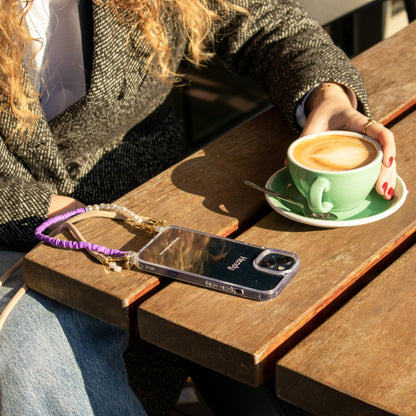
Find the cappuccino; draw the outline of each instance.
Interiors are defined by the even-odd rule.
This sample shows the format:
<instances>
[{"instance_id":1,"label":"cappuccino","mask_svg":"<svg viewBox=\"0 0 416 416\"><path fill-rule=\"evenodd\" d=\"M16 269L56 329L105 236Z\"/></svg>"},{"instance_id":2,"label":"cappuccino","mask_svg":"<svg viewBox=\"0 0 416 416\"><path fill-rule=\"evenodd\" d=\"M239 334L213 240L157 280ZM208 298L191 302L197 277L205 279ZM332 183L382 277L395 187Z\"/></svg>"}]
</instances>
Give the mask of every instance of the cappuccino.
<instances>
[{"instance_id":1,"label":"cappuccino","mask_svg":"<svg viewBox=\"0 0 416 416\"><path fill-rule=\"evenodd\" d=\"M366 165L372 161L377 157L378 151L374 144L364 139L358 137L339 135L323 135L302 141L293 148L293 158L306 167L318 170L331 171L342 171L355 169Z\"/></svg>"}]
</instances>

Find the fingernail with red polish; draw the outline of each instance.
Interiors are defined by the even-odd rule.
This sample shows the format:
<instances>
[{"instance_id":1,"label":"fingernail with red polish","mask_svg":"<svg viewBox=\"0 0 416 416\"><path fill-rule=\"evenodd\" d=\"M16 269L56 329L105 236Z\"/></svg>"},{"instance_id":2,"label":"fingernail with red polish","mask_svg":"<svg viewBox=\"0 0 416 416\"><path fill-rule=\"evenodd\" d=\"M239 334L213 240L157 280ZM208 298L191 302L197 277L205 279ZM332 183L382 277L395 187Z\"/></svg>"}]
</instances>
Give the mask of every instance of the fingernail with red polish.
<instances>
[{"instance_id":1,"label":"fingernail with red polish","mask_svg":"<svg viewBox=\"0 0 416 416\"><path fill-rule=\"evenodd\" d=\"M390 189L389 187L388 193L387 193L390 199L393 197L394 193L394 189L391 187Z\"/></svg>"},{"instance_id":2,"label":"fingernail with red polish","mask_svg":"<svg viewBox=\"0 0 416 416\"><path fill-rule=\"evenodd\" d=\"M383 182L382 189L383 193L385 193L387 189L388 184L386 181L384 184Z\"/></svg>"},{"instance_id":3,"label":"fingernail with red polish","mask_svg":"<svg viewBox=\"0 0 416 416\"><path fill-rule=\"evenodd\" d=\"M390 157L388 161L388 167L391 167L393 163L394 159L393 157Z\"/></svg>"}]
</instances>

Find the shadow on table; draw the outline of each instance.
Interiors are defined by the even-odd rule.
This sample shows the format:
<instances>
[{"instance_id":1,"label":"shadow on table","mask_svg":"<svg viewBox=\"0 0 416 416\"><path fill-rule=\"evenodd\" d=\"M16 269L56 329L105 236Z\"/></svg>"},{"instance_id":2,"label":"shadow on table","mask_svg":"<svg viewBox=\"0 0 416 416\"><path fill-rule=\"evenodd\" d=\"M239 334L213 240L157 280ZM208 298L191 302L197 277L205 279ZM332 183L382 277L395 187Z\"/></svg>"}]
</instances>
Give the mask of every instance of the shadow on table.
<instances>
[{"instance_id":1,"label":"shadow on table","mask_svg":"<svg viewBox=\"0 0 416 416\"><path fill-rule=\"evenodd\" d=\"M265 183L274 172L270 168L270 173L264 174L264 166L247 166L247 174L244 178L238 174L234 174L229 165L218 163L218 159L207 153L207 154L183 161L173 169L171 178L173 185L186 192L203 197L202 205L212 212L229 217L236 218L240 225L239 228L246 229L270 214L270 219L262 222L261 226L267 229L279 231L304 232L316 230L318 227L298 223L282 216L273 210L267 203L263 194L246 186L243 181L248 178L259 183ZM283 161L276 170L283 167Z\"/></svg>"}]
</instances>

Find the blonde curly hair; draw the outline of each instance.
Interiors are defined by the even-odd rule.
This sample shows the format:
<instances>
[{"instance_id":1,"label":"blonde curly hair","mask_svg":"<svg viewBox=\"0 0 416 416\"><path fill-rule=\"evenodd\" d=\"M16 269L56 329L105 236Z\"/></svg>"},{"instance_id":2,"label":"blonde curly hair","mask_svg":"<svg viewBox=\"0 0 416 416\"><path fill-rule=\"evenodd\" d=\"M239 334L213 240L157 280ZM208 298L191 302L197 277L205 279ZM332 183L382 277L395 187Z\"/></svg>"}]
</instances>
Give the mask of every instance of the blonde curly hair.
<instances>
[{"instance_id":1,"label":"blonde curly hair","mask_svg":"<svg viewBox=\"0 0 416 416\"><path fill-rule=\"evenodd\" d=\"M0 11L0 112L13 112L19 123L19 128L26 129L31 127L35 122L37 118L31 111L31 103L38 99L38 95L34 88L25 82L26 73L23 69L23 61L28 52L33 40L28 31L25 25L25 18L30 6L28 0L22 8L22 2L18 0L2 0L2 5Z\"/></svg>"},{"instance_id":2,"label":"blonde curly hair","mask_svg":"<svg viewBox=\"0 0 416 416\"><path fill-rule=\"evenodd\" d=\"M163 13L166 9L165 4L173 5L176 9L188 42L188 48L185 58L197 66L211 57L209 46L212 41L212 26L215 21L223 18L231 8L246 13L245 9L230 3L226 0L217 0L222 7L221 16L208 8L207 0L93 0L97 5L106 7L113 12L126 24L130 25L132 32L138 29L153 51L148 60L148 68L166 82L173 82L178 75L172 65L172 56L165 29L162 23ZM33 55L33 45L36 40L41 47L41 40L32 38L25 24L25 18L34 0L1 0L0 13L0 112L12 112L18 121L18 131L30 130L36 123L37 117L32 110L32 103L40 98L31 82L27 82L26 72L30 69L31 62L27 68L23 64L25 57Z\"/></svg>"}]
</instances>

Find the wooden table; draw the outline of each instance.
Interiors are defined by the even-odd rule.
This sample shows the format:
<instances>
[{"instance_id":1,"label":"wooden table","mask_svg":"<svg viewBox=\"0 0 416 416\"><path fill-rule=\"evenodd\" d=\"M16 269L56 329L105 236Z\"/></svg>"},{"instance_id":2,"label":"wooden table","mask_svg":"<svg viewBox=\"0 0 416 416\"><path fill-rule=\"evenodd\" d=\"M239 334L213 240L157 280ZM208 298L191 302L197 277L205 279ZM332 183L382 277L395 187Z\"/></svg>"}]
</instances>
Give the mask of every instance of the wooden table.
<instances>
[{"instance_id":1,"label":"wooden table","mask_svg":"<svg viewBox=\"0 0 416 416\"><path fill-rule=\"evenodd\" d=\"M242 184L245 178L262 184L282 166L288 144L296 137L276 110L272 109L257 117L126 195L117 202L140 214L167 219L169 223L221 235L234 237L248 242L295 251L301 258L301 270L277 299L265 302L255 302L177 282L171 283L137 271L108 274L83 253L68 252L41 245L25 257L25 279L29 286L64 303L123 327L134 324L134 314L138 306L138 327L144 339L199 364L252 386L258 386L275 374L275 362L356 292L397 252L404 250L416 227L413 195L398 212L382 221L353 228L321 229L297 223L282 217L268 207L262 195ZM415 115L412 111L416 101L415 56L406 54L416 42L416 24L353 59L363 76L369 93L374 118L390 125L397 137L399 173L410 188L414 185L416 174L411 130ZM125 249L139 249L147 239L122 225L107 220L91 220L81 225L80 230L90 240Z\"/></svg>"},{"instance_id":2,"label":"wooden table","mask_svg":"<svg viewBox=\"0 0 416 416\"><path fill-rule=\"evenodd\" d=\"M279 247L297 253L301 261L301 270L277 299L267 302L251 302L178 283L171 284L142 304L139 309L139 329L144 339L217 371L251 385L259 385L273 374L275 362L306 333L318 324L340 303L357 291L361 283L369 278L382 260L400 248L416 229L416 217L414 207L412 193L400 211L383 221L358 227L324 230L293 223L272 212L237 238L253 243ZM410 126L415 126L416 112L395 126L393 130L400 140L398 164L407 166L402 175L406 183L412 185L416 176L416 170L411 143Z\"/></svg>"},{"instance_id":3,"label":"wooden table","mask_svg":"<svg viewBox=\"0 0 416 416\"><path fill-rule=\"evenodd\" d=\"M277 299L266 302L253 302L174 282L139 306L139 329L143 338L201 365L253 386L258 386L274 374L276 361L304 336L325 319L327 315L355 293L396 251L400 250L416 229L416 214L413 203L413 197L411 192L409 199L397 213L382 221L354 228L320 229L292 222L273 212L265 216L240 235L238 239L267 246L278 247L297 253L301 261L301 270ZM415 103L416 93L413 64L409 60L409 55L400 55L408 48L414 48L416 37L416 26L412 25L395 37L378 45L356 58L354 62L363 75L367 85L375 118L390 123L397 139L399 173L411 189L416 177L413 136L416 114L411 111ZM245 190L239 186L239 195L248 195L246 201L256 197L255 191ZM242 172L240 181L250 176L251 172Z\"/></svg>"}]
</instances>

